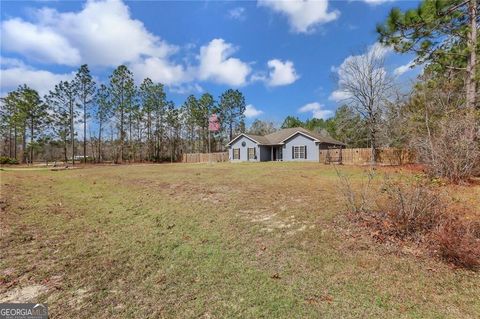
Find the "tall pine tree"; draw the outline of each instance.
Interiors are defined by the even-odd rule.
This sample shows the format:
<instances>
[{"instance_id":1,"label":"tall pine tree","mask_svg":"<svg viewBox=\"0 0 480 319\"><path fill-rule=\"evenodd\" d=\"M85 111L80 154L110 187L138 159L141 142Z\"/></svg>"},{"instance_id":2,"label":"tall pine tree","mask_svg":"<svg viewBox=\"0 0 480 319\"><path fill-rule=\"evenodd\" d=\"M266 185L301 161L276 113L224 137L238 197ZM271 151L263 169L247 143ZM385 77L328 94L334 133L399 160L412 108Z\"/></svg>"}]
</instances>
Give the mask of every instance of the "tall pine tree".
<instances>
[{"instance_id":1,"label":"tall pine tree","mask_svg":"<svg viewBox=\"0 0 480 319\"><path fill-rule=\"evenodd\" d=\"M86 159L87 131L87 119L89 118L95 92L95 87L96 85L91 76L88 66L84 63L79 69L76 74L74 81L78 95L79 105L83 113L83 117L82 121L83 125L83 155L84 163L86 163L87 157Z\"/></svg>"},{"instance_id":2,"label":"tall pine tree","mask_svg":"<svg viewBox=\"0 0 480 319\"><path fill-rule=\"evenodd\" d=\"M119 132L119 154L117 160L118 162L122 163L125 157L124 154L124 148L126 133L125 127L126 123L126 116L133 101L135 91L135 87L132 73L124 64L115 69L110 77L110 83L109 92L113 108L117 118L117 125Z\"/></svg>"}]
</instances>

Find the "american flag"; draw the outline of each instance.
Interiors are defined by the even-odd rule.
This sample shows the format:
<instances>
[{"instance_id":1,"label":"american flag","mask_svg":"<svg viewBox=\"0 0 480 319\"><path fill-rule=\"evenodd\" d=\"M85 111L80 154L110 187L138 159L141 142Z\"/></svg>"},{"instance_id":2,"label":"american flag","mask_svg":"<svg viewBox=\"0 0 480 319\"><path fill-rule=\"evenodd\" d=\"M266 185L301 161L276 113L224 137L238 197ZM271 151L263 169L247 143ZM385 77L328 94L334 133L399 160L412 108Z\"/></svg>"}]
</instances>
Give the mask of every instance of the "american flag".
<instances>
[{"instance_id":1,"label":"american flag","mask_svg":"<svg viewBox=\"0 0 480 319\"><path fill-rule=\"evenodd\" d=\"M218 116L214 113L209 117L209 131L216 132L220 130L220 124Z\"/></svg>"}]
</instances>

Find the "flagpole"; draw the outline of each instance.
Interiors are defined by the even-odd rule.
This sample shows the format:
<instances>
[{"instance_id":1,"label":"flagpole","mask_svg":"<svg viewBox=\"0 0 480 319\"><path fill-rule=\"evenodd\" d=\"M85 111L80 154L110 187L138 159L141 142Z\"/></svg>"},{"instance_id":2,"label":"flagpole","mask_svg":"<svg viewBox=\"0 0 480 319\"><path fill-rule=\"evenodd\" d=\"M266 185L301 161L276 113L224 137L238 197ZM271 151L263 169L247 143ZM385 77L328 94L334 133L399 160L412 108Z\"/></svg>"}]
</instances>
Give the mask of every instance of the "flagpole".
<instances>
[{"instance_id":1,"label":"flagpole","mask_svg":"<svg viewBox=\"0 0 480 319\"><path fill-rule=\"evenodd\" d=\"M210 164L212 161L211 156L212 152L211 145L211 132L217 132L219 129L219 124L217 115L214 113L212 113L209 117L208 139L208 153L209 151L208 160Z\"/></svg>"},{"instance_id":2,"label":"flagpole","mask_svg":"<svg viewBox=\"0 0 480 319\"><path fill-rule=\"evenodd\" d=\"M209 114L208 119L208 125L209 123L208 128L208 152L209 164L211 164L211 139L210 122L210 118L211 114Z\"/></svg>"}]
</instances>

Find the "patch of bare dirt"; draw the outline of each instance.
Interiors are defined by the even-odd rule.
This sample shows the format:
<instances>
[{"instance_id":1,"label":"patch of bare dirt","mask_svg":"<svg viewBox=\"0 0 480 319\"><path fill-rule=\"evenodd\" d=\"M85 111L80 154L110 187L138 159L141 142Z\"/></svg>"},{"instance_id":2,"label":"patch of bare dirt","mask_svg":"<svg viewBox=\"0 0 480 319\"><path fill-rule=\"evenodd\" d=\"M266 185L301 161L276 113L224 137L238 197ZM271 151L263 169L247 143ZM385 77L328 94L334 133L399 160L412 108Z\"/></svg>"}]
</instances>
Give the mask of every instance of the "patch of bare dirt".
<instances>
[{"instance_id":1,"label":"patch of bare dirt","mask_svg":"<svg viewBox=\"0 0 480 319\"><path fill-rule=\"evenodd\" d=\"M0 302L7 303L12 302L19 303L32 302L36 302L40 295L47 292L48 288L43 285L36 284L24 287L19 287L9 290L4 293L0 295Z\"/></svg>"},{"instance_id":2,"label":"patch of bare dirt","mask_svg":"<svg viewBox=\"0 0 480 319\"><path fill-rule=\"evenodd\" d=\"M262 225L262 230L268 232L272 232L276 230L284 230L287 235L293 235L299 232L305 231L308 228L312 228L310 225L310 227L304 222L297 220L294 215L286 216L281 216L280 214L265 210L241 210L242 215L249 219L249 221L253 223Z\"/></svg>"},{"instance_id":3,"label":"patch of bare dirt","mask_svg":"<svg viewBox=\"0 0 480 319\"><path fill-rule=\"evenodd\" d=\"M77 309L80 309L81 304L85 301L85 299L89 297L90 293L87 289L82 288L78 288L74 293L71 299L69 299L69 303L68 301L69 306L73 307Z\"/></svg>"}]
</instances>

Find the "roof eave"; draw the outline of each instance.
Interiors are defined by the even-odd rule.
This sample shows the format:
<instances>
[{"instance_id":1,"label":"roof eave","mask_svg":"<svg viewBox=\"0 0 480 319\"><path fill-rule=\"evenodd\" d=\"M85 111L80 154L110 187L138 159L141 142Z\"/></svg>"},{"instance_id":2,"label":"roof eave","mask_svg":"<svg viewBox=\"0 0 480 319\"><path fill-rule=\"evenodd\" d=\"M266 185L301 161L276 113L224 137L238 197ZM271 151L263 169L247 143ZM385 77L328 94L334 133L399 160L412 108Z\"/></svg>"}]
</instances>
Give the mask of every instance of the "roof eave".
<instances>
[{"instance_id":1,"label":"roof eave","mask_svg":"<svg viewBox=\"0 0 480 319\"><path fill-rule=\"evenodd\" d=\"M314 141L317 142L322 142L320 141L316 138L313 136L301 131L296 131L296 132L292 134L286 138L281 141L281 144L284 144L284 142L297 134L301 134L310 138Z\"/></svg>"},{"instance_id":2,"label":"roof eave","mask_svg":"<svg viewBox=\"0 0 480 319\"><path fill-rule=\"evenodd\" d=\"M264 145L260 143L252 137L247 135L248 134L242 133L233 139L228 143L227 142L227 146L231 146L232 143L238 139L243 136L251 140L257 144L258 145Z\"/></svg>"}]
</instances>

